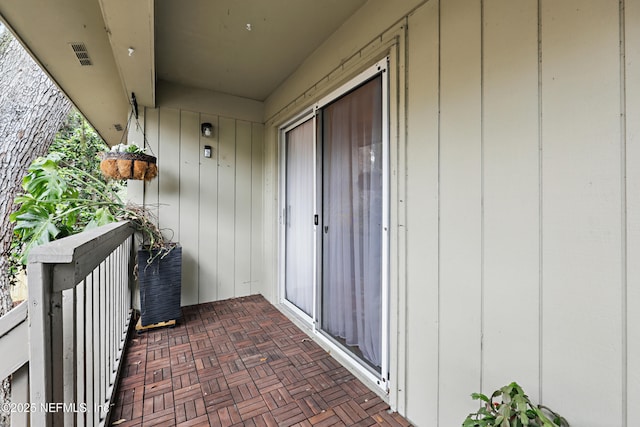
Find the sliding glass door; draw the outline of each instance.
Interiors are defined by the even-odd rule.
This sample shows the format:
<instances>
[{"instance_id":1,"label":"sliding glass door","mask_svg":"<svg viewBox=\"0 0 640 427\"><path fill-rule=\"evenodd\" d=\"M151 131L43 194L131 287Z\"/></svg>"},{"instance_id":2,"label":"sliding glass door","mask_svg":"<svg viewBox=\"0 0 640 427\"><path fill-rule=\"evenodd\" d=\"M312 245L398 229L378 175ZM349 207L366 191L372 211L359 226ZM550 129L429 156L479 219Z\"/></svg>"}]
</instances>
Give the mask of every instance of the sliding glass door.
<instances>
[{"instance_id":1,"label":"sliding glass door","mask_svg":"<svg viewBox=\"0 0 640 427\"><path fill-rule=\"evenodd\" d=\"M315 233L314 218L315 154L314 127L312 118L295 124L284 132L286 164L285 196L286 204L284 211L285 225L285 299L309 316L313 316L314 260Z\"/></svg>"},{"instance_id":2,"label":"sliding glass door","mask_svg":"<svg viewBox=\"0 0 640 427\"><path fill-rule=\"evenodd\" d=\"M322 131L322 231L322 319L321 323L322 329L377 370L381 365L382 263L383 208L382 199L383 195L382 178L383 169L382 140L382 76L377 77L323 108L321 113Z\"/></svg>"},{"instance_id":3,"label":"sliding glass door","mask_svg":"<svg viewBox=\"0 0 640 427\"><path fill-rule=\"evenodd\" d=\"M383 61L315 105L308 115L294 122L282 130L284 174L283 181L284 301L307 319L316 331L331 345L358 361L363 370L382 382L386 376L387 350L388 222L388 136L386 61Z\"/></svg>"}]
</instances>

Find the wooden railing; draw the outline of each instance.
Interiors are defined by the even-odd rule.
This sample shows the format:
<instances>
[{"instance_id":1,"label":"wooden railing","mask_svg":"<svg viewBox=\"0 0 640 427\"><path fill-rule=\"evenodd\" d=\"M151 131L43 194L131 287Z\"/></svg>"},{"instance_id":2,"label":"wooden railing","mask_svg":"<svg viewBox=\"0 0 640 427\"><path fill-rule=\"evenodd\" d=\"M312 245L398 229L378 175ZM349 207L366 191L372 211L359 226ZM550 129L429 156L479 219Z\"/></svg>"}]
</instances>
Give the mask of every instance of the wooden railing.
<instances>
[{"instance_id":1,"label":"wooden railing","mask_svg":"<svg viewBox=\"0 0 640 427\"><path fill-rule=\"evenodd\" d=\"M133 230L129 223L123 222L108 225L35 248L30 254L27 270L29 299L27 304L23 303L0 319L0 354L10 356L8 363L3 362L0 367L0 379L12 374L12 402L2 410L11 410L12 426L26 425L41 426L66 425L95 426L104 424L112 401L131 317L131 294L134 260Z\"/></svg>"},{"instance_id":2,"label":"wooden railing","mask_svg":"<svg viewBox=\"0 0 640 427\"><path fill-rule=\"evenodd\" d=\"M12 376L12 395L20 402L28 402L28 365L29 355L28 340L27 303L23 302L12 310L0 318L0 353L2 357L2 363L0 363L0 380ZM0 407L0 412L11 415L12 426L26 425L28 415L25 410L21 413L17 409L12 411L15 401Z\"/></svg>"}]
</instances>

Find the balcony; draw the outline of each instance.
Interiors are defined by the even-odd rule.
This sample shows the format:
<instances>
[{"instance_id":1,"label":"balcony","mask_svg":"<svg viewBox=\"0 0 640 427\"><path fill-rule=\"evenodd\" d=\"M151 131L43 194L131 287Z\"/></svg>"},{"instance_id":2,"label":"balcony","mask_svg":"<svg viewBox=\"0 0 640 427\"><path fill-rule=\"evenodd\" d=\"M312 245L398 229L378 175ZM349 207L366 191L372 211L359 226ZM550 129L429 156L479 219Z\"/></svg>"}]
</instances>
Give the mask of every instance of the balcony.
<instances>
[{"instance_id":1,"label":"balcony","mask_svg":"<svg viewBox=\"0 0 640 427\"><path fill-rule=\"evenodd\" d=\"M409 426L408 422L396 414L389 413L387 404L364 385L292 323L278 310L259 295L185 307L182 320L177 326L136 334L131 327L135 314L131 307L133 274L133 231L127 222L109 225L40 247L33 251L28 266L29 299L0 319L0 353L5 355L0 377L13 376L11 408L12 426L35 425L205 426L374 425Z\"/></svg>"},{"instance_id":2,"label":"balcony","mask_svg":"<svg viewBox=\"0 0 640 427\"><path fill-rule=\"evenodd\" d=\"M175 425L179 426L210 425L218 426L371 425L408 426L407 422L397 415L387 413L388 405L359 381L260 295L183 307L183 321L174 328L151 331L130 338L119 388L111 416L111 422L122 422L121 426Z\"/></svg>"}]
</instances>

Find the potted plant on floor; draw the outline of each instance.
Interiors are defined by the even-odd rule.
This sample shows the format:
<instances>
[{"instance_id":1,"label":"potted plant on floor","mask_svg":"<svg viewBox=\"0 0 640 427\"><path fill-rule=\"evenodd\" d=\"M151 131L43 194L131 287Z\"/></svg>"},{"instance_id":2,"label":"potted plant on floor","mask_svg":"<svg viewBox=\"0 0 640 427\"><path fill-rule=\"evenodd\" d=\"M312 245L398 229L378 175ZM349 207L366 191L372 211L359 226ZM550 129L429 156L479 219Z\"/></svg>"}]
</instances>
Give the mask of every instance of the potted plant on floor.
<instances>
[{"instance_id":1,"label":"potted plant on floor","mask_svg":"<svg viewBox=\"0 0 640 427\"><path fill-rule=\"evenodd\" d=\"M138 253L137 271L140 290L141 314L140 323L137 327L138 331L153 325L163 325L181 318L181 293L182 249L178 244L164 243L160 245L142 246Z\"/></svg>"},{"instance_id":2,"label":"potted plant on floor","mask_svg":"<svg viewBox=\"0 0 640 427\"><path fill-rule=\"evenodd\" d=\"M463 423L461 427L522 427L526 426L535 427L569 427L569 423L564 418L545 406L533 404L520 386L516 382L512 383L494 391L490 397L480 393L472 393L472 399L481 401L481 405L477 412L469 414Z\"/></svg>"}]
</instances>

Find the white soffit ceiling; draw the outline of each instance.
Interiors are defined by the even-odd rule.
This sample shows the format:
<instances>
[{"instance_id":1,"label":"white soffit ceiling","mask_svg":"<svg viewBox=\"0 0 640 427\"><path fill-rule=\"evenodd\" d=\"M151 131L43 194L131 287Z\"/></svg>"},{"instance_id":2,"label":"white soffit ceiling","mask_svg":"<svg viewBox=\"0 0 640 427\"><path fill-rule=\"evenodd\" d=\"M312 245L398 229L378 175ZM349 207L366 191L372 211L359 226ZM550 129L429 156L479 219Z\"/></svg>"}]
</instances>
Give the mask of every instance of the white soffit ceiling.
<instances>
[{"instance_id":1,"label":"white soffit ceiling","mask_svg":"<svg viewBox=\"0 0 640 427\"><path fill-rule=\"evenodd\" d=\"M203 88L261 101L267 98L311 53L352 15L367 0L181 0L156 0L155 7L156 65L158 78L183 85Z\"/></svg>"},{"instance_id":2,"label":"white soffit ceiling","mask_svg":"<svg viewBox=\"0 0 640 427\"><path fill-rule=\"evenodd\" d=\"M263 101L360 7L365 4L365 0L56 0L0 0L0 14L36 59L63 90L109 144L117 144L122 137L130 109L129 99L133 91L140 106L156 106L156 79L189 87L206 89L259 101Z\"/></svg>"},{"instance_id":3,"label":"white soffit ceiling","mask_svg":"<svg viewBox=\"0 0 640 427\"><path fill-rule=\"evenodd\" d=\"M101 11L97 1L73 0L0 0L0 14L45 70L63 90L98 131L105 140L112 144L118 142L122 135L121 129L125 126L129 109L128 100L123 89L112 53ZM84 54L90 58L90 65L80 59Z\"/></svg>"}]
</instances>

